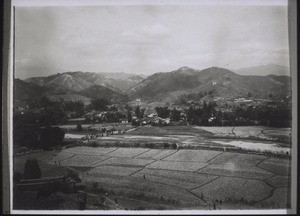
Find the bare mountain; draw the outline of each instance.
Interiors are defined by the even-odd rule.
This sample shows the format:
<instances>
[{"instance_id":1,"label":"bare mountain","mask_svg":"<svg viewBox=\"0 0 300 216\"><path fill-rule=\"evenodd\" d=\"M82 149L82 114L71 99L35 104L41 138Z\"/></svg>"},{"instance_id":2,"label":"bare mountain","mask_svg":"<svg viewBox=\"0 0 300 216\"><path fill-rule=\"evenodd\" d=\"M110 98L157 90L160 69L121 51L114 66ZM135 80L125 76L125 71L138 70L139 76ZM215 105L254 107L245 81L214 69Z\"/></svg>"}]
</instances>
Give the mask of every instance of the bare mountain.
<instances>
[{"instance_id":1,"label":"bare mountain","mask_svg":"<svg viewBox=\"0 0 300 216\"><path fill-rule=\"evenodd\" d=\"M124 73L100 73L84 72L79 71L75 72L67 72L59 74L60 73L46 77L37 77L29 78L24 81L36 84L41 86L59 88L76 91L80 91L89 87L93 85L101 85L116 91L120 92L124 92L144 79L137 75L128 74Z\"/></svg>"},{"instance_id":2,"label":"bare mountain","mask_svg":"<svg viewBox=\"0 0 300 216\"><path fill-rule=\"evenodd\" d=\"M215 96L224 97L245 97L250 92L253 97L268 97L268 94L276 89L281 89L285 92L287 84L266 76L243 76L223 68L213 67L202 70L198 70L186 67L182 67L175 71L164 73L157 73L149 77L129 90L128 92L131 99L141 98L145 100L154 101L170 101L177 99L180 95L197 94L201 93L205 94L210 93Z\"/></svg>"},{"instance_id":3,"label":"bare mountain","mask_svg":"<svg viewBox=\"0 0 300 216\"><path fill-rule=\"evenodd\" d=\"M290 76L290 70L288 67L274 64L270 64L266 65L262 65L253 67L243 68L235 70L234 70L237 74L244 75L256 75L265 76L269 75L284 76Z\"/></svg>"}]
</instances>

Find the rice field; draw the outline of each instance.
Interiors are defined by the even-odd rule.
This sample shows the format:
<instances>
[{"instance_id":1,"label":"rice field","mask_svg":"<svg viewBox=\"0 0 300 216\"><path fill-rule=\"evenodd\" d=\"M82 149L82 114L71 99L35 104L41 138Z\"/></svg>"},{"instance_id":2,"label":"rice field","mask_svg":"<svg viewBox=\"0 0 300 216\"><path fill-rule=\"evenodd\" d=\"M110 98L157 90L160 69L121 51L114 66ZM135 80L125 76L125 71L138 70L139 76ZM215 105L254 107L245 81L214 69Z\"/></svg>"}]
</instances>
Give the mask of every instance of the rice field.
<instances>
[{"instance_id":1,"label":"rice field","mask_svg":"<svg viewBox=\"0 0 300 216\"><path fill-rule=\"evenodd\" d=\"M285 187L290 187L291 185L291 177L289 176L273 176L275 177L268 178L268 179L264 181L268 183L271 185L276 188Z\"/></svg>"},{"instance_id":2,"label":"rice field","mask_svg":"<svg viewBox=\"0 0 300 216\"><path fill-rule=\"evenodd\" d=\"M67 153L77 154L92 155L103 155L113 151L117 149L118 148L106 147L108 148L102 147L96 147L98 148L92 147L83 146L79 146L77 147L68 148L63 150L62 151L62 152Z\"/></svg>"},{"instance_id":3,"label":"rice field","mask_svg":"<svg viewBox=\"0 0 300 216\"><path fill-rule=\"evenodd\" d=\"M255 165L268 157L266 156L249 154L245 154L228 152L224 152L216 157L209 162L211 163L222 164L227 163L242 164L251 165Z\"/></svg>"},{"instance_id":4,"label":"rice field","mask_svg":"<svg viewBox=\"0 0 300 216\"><path fill-rule=\"evenodd\" d=\"M267 206L286 206L286 198L279 197L280 191L287 196L282 187L290 187L290 160L260 155L228 152L212 150L188 149L157 149L143 148L97 147L78 146L64 149L58 153L48 152L39 152L17 156L14 161L14 168L23 172L25 161L29 158L38 158L43 176L59 175L67 171L68 167L80 169L82 182L90 184L97 181L102 187L121 194L143 194L143 196L158 199L171 199L179 201L180 205L200 208L206 208L208 204L204 200L210 202L217 199L237 201L240 206L257 205L249 202L262 202ZM183 131L179 137L173 136L174 129L170 128L156 129L167 131L166 140L170 136L177 139L197 141L197 134L191 135L187 131ZM130 137L135 140L136 134ZM202 142L203 138L198 138ZM193 130L200 131L198 128Z\"/></svg>"},{"instance_id":5,"label":"rice field","mask_svg":"<svg viewBox=\"0 0 300 216\"><path fill-rule=\"evenodd\" d=\"M170 170L150 169L146 168L139 171L132 175L134 177L144 178L151 181L163 183L167 184L188 189L199 187L219 177L215 176L190 172L176 171Z\"/></svg>"},{"instance_id":6,"label":"rice field","mask_svg":"<svg viewBox=\"0 0 300 216\"><path fill-rule=\"evenodd\" d=\"M291 203L290 198L291 188L287 187L282 187L284 188L279 188L275 189L273 195L267 199L259 203L258 204L258 205L269 208L276 208L285 209L290 207Z\"/></svg>"},{"instance_id":7,"label":"rice field","mask_svg":"<svg viewBox=\"0 0 300 216\"><path fill-rule=\"evenodd\" d=\"M201 186L200 185L200 184L192 182L178 180L176 179L169 178L162 176L158 176L150 174L144 174L141 172L139 172L135 174L132 176L139 178L145 178L146 180L158 183L165 184L182 188L189 189L197 187ZM166 182L167 180L167 184Z\"/></svg>"},{"instance_id":8,"label":"rice field","mask_svg":"<svg viewBox=\"0 0 300 216\"><path fill-rule=\"evenodd\" d=\"M88 172L88 174L89 176L100 177L101 175L101 179L103 175L109 175L124 176L128 176L131 174L132 174L142 168L138 167L132 167L120 166L104 165L100 165L102 166L98 166Z\"/></svg>"},{"instance_id":9,"label":"rice field","mask_svg":"<svg viewBox=\"0 0 300 216\"><path fill-rule=\"evenodd\" d=\"M287 160L279 158L269 158L258 165L258 167L259 167L272 173L280 175L286 175L284 176L290 175L291 170L290 169L290 160Z\"/></svg>"},{"instance_id":10,"label":"rice field","mask_svg":"<svg viewBox=\"0 0 300 216\"><path fill-rule=\"evenodd\" d=\"M148 167L146 168L159 169L177 170L180 171L189 171L191 172L196 171L201 168L207 165L206 163L185 162L172 161L157 161L153 163L152 163L145 167Z\"/></svg>"},{"instance_id":11,"label":"rice field","mask_svg":"<svg viewBox=\"0 0 300 216\"><path fill-rule=\"evenodd\" d=\"M149 149L141 148L118 148L118 149L112 152L107 154L108 156L125 157L129 157L131 158L143 153L147 151Z\"/></svg>"},{"instance_id":12,"label":"rice field","mask_svg":"<svg viewBox=\"0 0 300 216\"><path fill-rule=\"evenodd\" d=\"M198 194L203 193L206 198L207 196L209 200L221 199L223 201L227 199L236 200L245 200L249 202L254 201L258 201L266 198L271 194L272 188L266 184L259 180L247 179L227 177L221 177L205 185L200 188L192 190Z\"/></svg>"},{"instance_id":13,"label":"rice field","mask_svg":"<svg viewBox=\"0 0 300 216\"><path fill-rule=\"evenodd\" d=\"M164 160L171 161L180 161L185 162L183 161L192 162L199 162L204 163L218 155L222 154L221 153L220 151L200 150L187 150L183 149L170 156L166 158L164 158Z\"/></svg>"},{"instance_id":14,"label":"rice field","mask_svg":"<svg viewBox=\"0 0 300 216\"><path fill-rule=\"evenodd\" d=\"M103 187L109 190L113 190L117 193L128 194L143 194L144 198L150 197L155 198L158 200L165 199L169 199L178 200L180 205L189 206L204 206L207 204L196 196L188 192L187 190L169 185L150 181L135 177L121 176L122 177L116 176L104 176L100 178L98 177L96 178L89 174L85 181L92 182L97 181Z\"/></svg>"},{"instance_id":15,"label":"rice field","mask_svg":"<svg viewBox=\"0 0 300 216\"><path fill-rule=\"evenodd\" d=\"M212 140L212 142L213 142L224 145L225 146L232 146L248 150L254 150L258 152L269 152L286 154L286 153L290 155L290 150L292 150L288 147L283 147L279 145L276 143L256 142L236 140L224 140L226 141L220 140Z\"/></svg>"},{"instance_id":16,"label":"rice field","mask_svg":"<svg viewBox=\"0 0 300 216\"><path fill-rule=\"evenodd\" d=\"M243 137L245 138L250 137L258 137L267 138L269 134L270 135L274 135L283 136L281 135L289 136L291 131L291 128L277 128L275 129L270 127L258 126L242 126L234 127L230 126L226 127L225 126L221 127L208 127L200 126L202 127L197 126L195 128L207 131L211 133L215 136L226 136Z\"/></svg>"},{"instance_id":17,"label":"rice field","mask_svg":"<svg viewBox=\"0 0 300 216\"><path fill-rule=\"evenodd\" d=\"M108 159L103 161L96 164L95 165L95 166L102 165L112 165L117 166L115 165L124 166L132 166L143 167L152 162L154 162L154 160L148 159L129 158L114 157L112 157Z\"/></svg>"},{"instance_id":18,"label":"rice field","mask_svg":"<svg viewBox=\"0 0 300 216\"><path fill-rule=\"evenodd\" d=\"M272 176L273 174L257 167L255 166L247 165L243 165L232 163L227 163L223 164L211 164L207 166L200 170L198 171L201 173L209 174L210 175L227 176L257 179L264 179Z\"/></svg>"},{"instance_id":19,"label":"rice field","mask_svg":"<svg viewBox=\"0 0 300 216\"><path fill-rule=\"evenodd\" d=\"M283 141L283 139L286 143L290 143L289 139L291 136L291 128L275 128L260 126L241 126L235 127L230 126L226 127L195 127L195 128L206 131L211 133L210 137L215 137L234 138L249 139L253 140L254 139L262 140L277 141Z\"/></svg>"},{"instance_id":20,"label":"rice field","mask_svg":"<svg viewBox=\"0 0 300 216\"><path fill-rule=\"evenodd\" d=\"M60 153L54 155L52 159L48 161L48 163L53 164L55 164L55 162L59 162L61 161L72 157L76 155L73 153L64 152L60 152Z\"/></svg>"},{"instance_id":21,"label":"rice field","mask_svg":"<svg viewBox=\"0 0 300 216\"><path fill-rule=\"evenodd\" d=\"M150 150L143 153L137 156L136 157L136 158L151 159L155 159L159 160L164 158L176 152L176 150L159 149L150 149Z\"/></svg>"},{"instance_id":22,"label":"rice field","mask_svg":"<svg viewBox=\"0 0 300 216\"><path fill-rule=\"evenodd\" d=\"M61 161L61 165L67 166L84 167L92 167L95 163L99 162L108 158L108 156L103 156L105 155L100 156L90 155L76 155L68 159Z\"/></svg>"},{"instance_id":23,"label":"rice field","mask_svg":"<svg viewBox=\"0 0 300 216\"><path fill-rule=\"evenodd\" d=\"M196 172L190 172L182 171L168 170L154 169L144 168L132 176L141 175L150 175L163 177L167 179L175 179L184 182L189 182L196 183L200 185L203 185L219 177L217 176L209 175L205 174L201 174Z\"/></svg>"}]
</instances>

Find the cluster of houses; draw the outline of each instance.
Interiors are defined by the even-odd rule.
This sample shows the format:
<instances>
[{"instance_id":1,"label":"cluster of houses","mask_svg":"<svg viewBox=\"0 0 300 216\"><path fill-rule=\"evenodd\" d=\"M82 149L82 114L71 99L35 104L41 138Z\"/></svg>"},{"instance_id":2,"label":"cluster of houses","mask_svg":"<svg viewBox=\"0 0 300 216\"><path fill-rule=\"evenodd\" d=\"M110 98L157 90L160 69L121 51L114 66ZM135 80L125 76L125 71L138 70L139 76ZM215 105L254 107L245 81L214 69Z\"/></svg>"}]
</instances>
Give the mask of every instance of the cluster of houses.
<instances>
[{"instance_id":1,"label":"cluster of houses","mask_svg":"<svg viewBox=\"0 0 300 216\"><path fill-rule=\"evenodd\" d=\"M135 115L132 119L133 124L135 125L139 125L143 126L144 125L161 126L165 126L174 124L175 122L170 119L171 118L162 118L157 115L157 113L152 113L150 114L145 116L145 117L139 119ZM186 116L188 116L183 112L181 112L179 122L176 123L180 124L187 124L187 120Z\"/></svg>"}]
</instances>

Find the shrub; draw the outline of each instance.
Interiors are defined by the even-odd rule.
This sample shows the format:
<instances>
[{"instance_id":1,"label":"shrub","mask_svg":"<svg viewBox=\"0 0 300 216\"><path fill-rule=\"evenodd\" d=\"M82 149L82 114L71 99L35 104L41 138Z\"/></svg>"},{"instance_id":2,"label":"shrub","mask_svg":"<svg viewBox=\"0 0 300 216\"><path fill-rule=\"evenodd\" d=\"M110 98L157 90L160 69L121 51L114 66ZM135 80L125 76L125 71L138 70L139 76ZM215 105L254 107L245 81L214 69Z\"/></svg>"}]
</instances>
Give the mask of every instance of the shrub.
<instances>
[{"instance_id":1,"label":"shrub","mask_svg":"<svg viewBox=\"0 0 300 216\"><path fill-rule=\"evenodd\" d=\"M25 164L24 169L24 174L23 172L24 179L36 179L41 178L41 170L39 166L38 161L35 159L28 159Z\"/></svg>"},{"instance_id":2,"label":"shrub","mask_svg":"<svg viewBox=\"0 0 300 216\"><path fill-rule=\"evenodd\" d=\"M170 144L168 143L164 143L163 146L163 148L169 148L170 146Z\"/></svg>"},{"instance_id":3,"label":"shrub","mask_svg":"<svg viewBox=\"0 0 300 216\"><path fill-rule=\"evenodd\" d=\"M40 142L43 149L48 149L54 146L61 144L62 141L65 135L65 133L61 128L57 127L46 127L41 130Z\"/></svg>"},{"instance_id":4,"label":"shrub","mask_svg":"<svg viewBox=\"0 0 300 216\"><path fill-rule=\"evenodd\" d=\"M77 124L76 129L77 127L77 131L82 131L83 129L81 124Z\"/></svg>"},{"instance_id":5,"label":"shrub","mask_svg":"<svg viewBox=\"0 0 300 216\"><path fill-rule=\"evenodd\" d=\"M177 145L178 144L174 143L172 144L171 144L170 148L175 149L177 149Z\"/></svg>"}]
</instances>

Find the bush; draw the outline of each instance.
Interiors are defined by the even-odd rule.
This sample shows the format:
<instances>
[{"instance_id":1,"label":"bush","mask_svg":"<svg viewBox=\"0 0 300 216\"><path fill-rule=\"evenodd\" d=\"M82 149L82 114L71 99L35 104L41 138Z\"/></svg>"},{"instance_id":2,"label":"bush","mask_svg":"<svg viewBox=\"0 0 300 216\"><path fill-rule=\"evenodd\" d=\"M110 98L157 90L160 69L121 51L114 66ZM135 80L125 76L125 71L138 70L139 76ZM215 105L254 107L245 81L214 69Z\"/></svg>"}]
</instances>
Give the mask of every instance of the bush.
<instances>
[{"instance_id":1,"label":"bush","mask_svg":"<svg viewBox=\"0 0 300 216\"><path fill-rule=\"evenodd\" d=\"M50 148L58 145L61 144L62 140L64 139L65 133L62 129L58 127L53 127L50 126L46 127L41 130L41 134L40 139L41 147L45 149L49 149Z\"/></svg>"},{"instance_id":2,"label":"bush","mask_svg":"<svg viewBox=\"0 0 300 216\"><path fill-rule=\"evenodd\" d=\"M177 144L173 143L174 144L171 144L170 148L175 149L177 149Z\"/></svg>"},{"instance_id":3,"label":"bush","mask_svg":"<svg viewBox=\"0 0 300 216\"><path fill-rule=\"evenodd\" d=\"M77 131L82 131L83 129L81 124L77 124L76 129L77 127Z\"/></svg>"},{"instance_id":4,"label":"bush","mask_svg":"<svg viewBox=\"0 0 300 216\"><path fill-rule=\"evenodd\" d=\"M163 148L169 148L170 146L170 144L168 143L164 143L163 146Z\"/></svg>"},{"instance_id":5,"label":"bush","mask_svg":"<svg viewBox=\"0 0 300 216\"><path fill-rule=\"evenodd\" d=\"M41 170L39 166L38 161L35 159L28 159L25 164L24 168L24 172L23 175L24 179L36 179L41 178Z\"/></svg>"}]
</instances>

